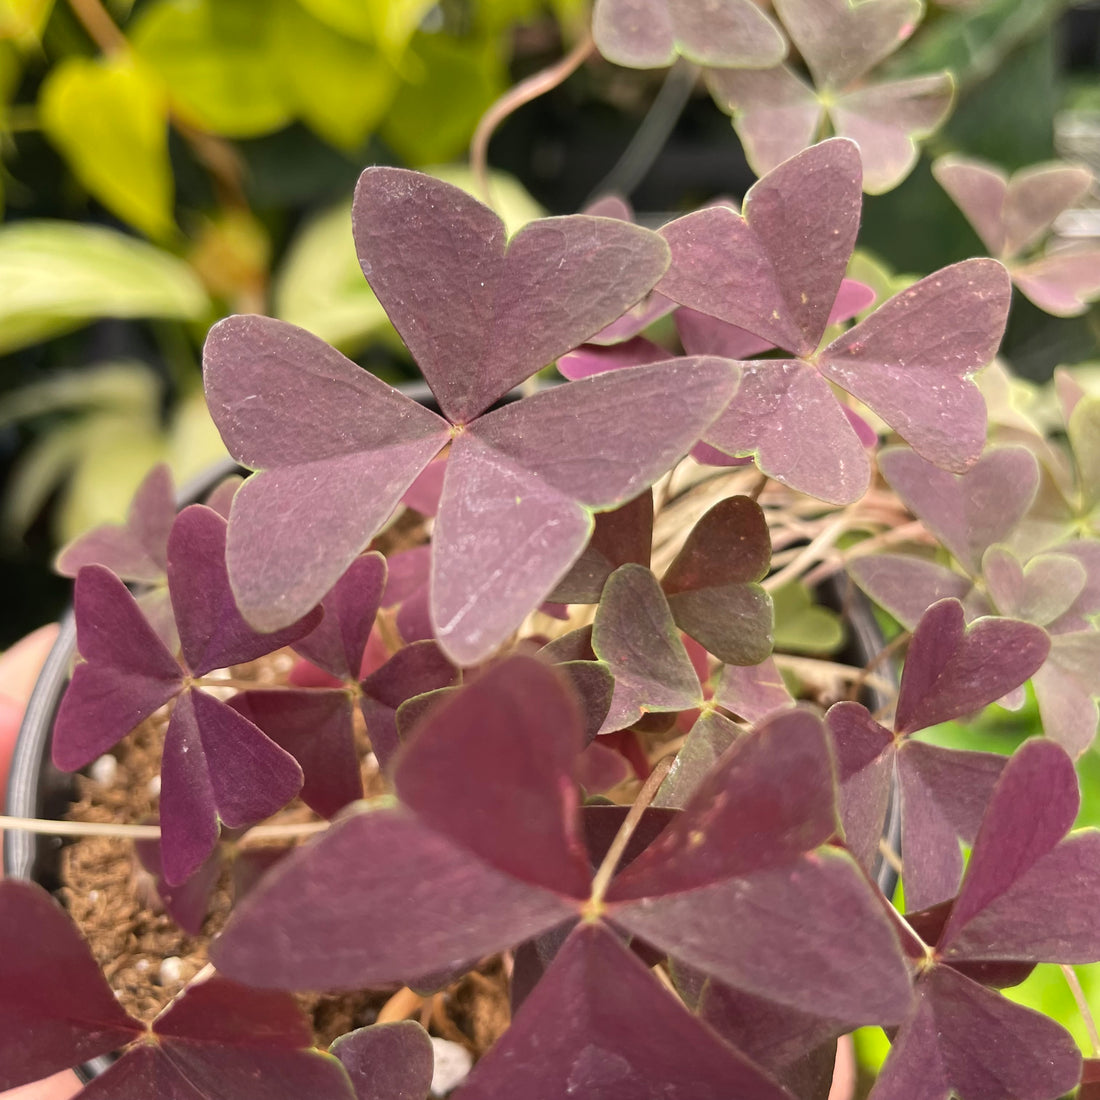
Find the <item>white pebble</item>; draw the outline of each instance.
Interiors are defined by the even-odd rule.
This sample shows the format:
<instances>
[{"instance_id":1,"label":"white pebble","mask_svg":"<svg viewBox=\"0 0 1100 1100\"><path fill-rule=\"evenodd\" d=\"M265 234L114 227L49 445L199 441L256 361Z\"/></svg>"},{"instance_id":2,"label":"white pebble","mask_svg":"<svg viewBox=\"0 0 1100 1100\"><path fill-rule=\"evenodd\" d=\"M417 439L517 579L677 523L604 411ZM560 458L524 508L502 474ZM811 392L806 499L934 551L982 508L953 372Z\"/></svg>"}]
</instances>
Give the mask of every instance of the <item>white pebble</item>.
<instances>
[{"instance_id":1,"label":"white pebble","mask_svg":"<svg viewBox=\"0 0 1100 1100\"><path fill-rule=\"evenodd\" d=\"M179 957L169 956L162 961L159 969L158 980L161 985L168 985L177 984L181 981L183 972L183 962Z\"/></svg>"},{"instance_id":2,"label":"white pebble","mask_svg":"<svg viewBox=\"0 0 1100 1100\"><path fill-rule=\"evenodd\" d=\"M161 777L158 773L150 779L147 786L149 794L154 798L159 797L161 789Z\"/></svg>"},{"instance_id":3,"label":"white pebble","mask_svg":"<svg viewBox=\"0 0 1100 1100\"><path fill-rule=\"evenodd\" d=\"M106 754L96 759L90 767L89 773L94 782L103 787L108 787L112 786L116 778L118 770L118 763L114 755Z\"/></svg>"},{"instance_id":4,"label":"white pebble","mask_svg":"<svg viewBox=\"0 0 1100 1100\"><path fill-rule=\"evenodd\" d=\"M434 1055L434 1065L431 1089L433 1096L445 1097L462 1083L471 1071L473 1061L472 1056L466 1048L458 1043L438 1037L431 1037Z\"/></svg>"}]
</instances>

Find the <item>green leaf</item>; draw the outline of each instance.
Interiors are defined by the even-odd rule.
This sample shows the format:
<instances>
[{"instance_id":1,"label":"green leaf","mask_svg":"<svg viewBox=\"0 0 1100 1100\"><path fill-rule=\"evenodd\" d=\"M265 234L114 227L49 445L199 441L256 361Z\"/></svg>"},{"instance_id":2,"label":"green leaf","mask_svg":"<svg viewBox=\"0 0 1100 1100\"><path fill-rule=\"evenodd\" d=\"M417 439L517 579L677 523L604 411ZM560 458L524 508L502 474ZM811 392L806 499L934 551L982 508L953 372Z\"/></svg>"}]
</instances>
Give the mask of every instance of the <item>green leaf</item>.
<instances>
[{"instance_id":1,"label":"green leaf","mask_svg":"<svg viewBox=\"0 0 1100 1100\"><path fill-rule=\"evenodd\" d=\"M775 650L820 655L831 653L840 646L844 638L844 628L838 615L829 609L815 604L809 591L802 584L794 583L772 592L775 620L774 640Z\"/></svg>"},{"instance_id":2,"label":"green leaf","mask_svg":"<svg viewBox=\"0 0 1100 1100\"><path fill-rule=\"evenodd\" d=\"M507 86L508 80L500 43L495 39L458 39L440 34L417 33L410 45L410 57L418 64L407 68L416 75L400 89L382 130L382 136L406 163L412 166L451 159L464 151L481 116Z\"/></svg>"},{"instance_id":3,"label":"green leaf","mask_svg":"<svg viewBox=\"0 0 1100 1100\"><path fill-rule=\"evenodd\" d=\"M334 145L352 151L357 150L382 119L398 88L399 78L385 56L373 45L347 37L307 14L296 0L279 0L273 16L276 29L274 39L276 52L297 112L320 136Z\"/></svg>"},{"instance_id":4,"label":"green leaf","mask_svg":"<svg viewBox=\"0 0 1100 1100\"><path fill-rule=\"evenodd\" d=\"M1091 510L1100 500L1100 397L1086 394L1076 405L1069 419L1067 429L1077 469L1082 495L1082 502L1086 511Z\"/></svg>"},{"instance_id":5,"label":"green leaf","mask_svg":"<svg viewBox=\"0 0 1100 1100\"><path fill-rule=\"evenodd\" d=\"M426 14L435 6L435 0L296 0L302 7L316 18L342 34L369 43L375 43L394 61L401 55Z\"/></svg>"},{"instance_id":6,"label":"green leaf","mask_svg":"<svg viewBox=\"0 0 1100 1100\"><path fill-rule=\"evenodd\" d=\"M160 249L110 229L56 221L24 221L0 227L0 355L65 331L98 317L156 317L191 319L202 316L211 306L198 278L186 264Z\"/></svg>"},{"instance_id":7,"label":"green leaf","mask_svg":"<svg viewBox=\"0 0 1100 1100\"><path fill-rule=\"evenodd\" d=\"M0 39L10 39L22 44L31 45L39 40L53 6L53 0L0 0Z\"/></svg>"},{"instance_id":8,"label":"green leaf","mask_svg":"<svg viewBox=\"0 0 1100 1100\"><path fill-rule=\"evenodd\" d=\"M293 119L294 107L284 65L274 46L274 23L267 0L234 0L233 4L212 0L162 0L143 8L132 29L131 43L140 56L160 74L168 88L174 110L194 125L231 137L252 137L278 130Z\"/></svg>"},{"instance_id":9,"label":"green leaf","mask_svg":"<svg viewBox=\"0 0 1100 1100\"><path fill-rule=\"evenodd\" d=\"M42 86L39 99L40 123L49 140L62 152L77 178L96 198L117 215L152 238L162 240L175 232L173 216L173 180L168 151L168 110L163 88L157 78L131 55L118 55L103 60L68 57L52 68Z\"/></svg>"},{"instance_id":10,"label":"green leaf","mask_svg":"<svg viewBox=\"0 0 1100 1100\"><path fill-rule=\"evenodd\" d=\"M0 399L0 427L49 414L111 410L117 413L144 415L158 407L162 396L162 387L153 372L139 362L124 361L99 364L57 374L14 390Z\"/></svg>"}]
</instances>

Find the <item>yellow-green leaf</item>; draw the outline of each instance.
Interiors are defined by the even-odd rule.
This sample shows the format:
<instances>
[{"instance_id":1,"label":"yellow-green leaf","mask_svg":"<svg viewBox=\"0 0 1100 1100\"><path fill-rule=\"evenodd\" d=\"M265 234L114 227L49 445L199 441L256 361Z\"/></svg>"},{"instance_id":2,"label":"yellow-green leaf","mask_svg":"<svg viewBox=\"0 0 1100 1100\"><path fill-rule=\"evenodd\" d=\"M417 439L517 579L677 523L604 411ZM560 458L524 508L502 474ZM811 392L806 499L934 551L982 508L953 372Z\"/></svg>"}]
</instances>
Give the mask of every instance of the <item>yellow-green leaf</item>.
<instances>
[{"instance_id":1,"label":"yellow-green leaf","mask_svg":"<svg viewBox=\"0 0 1100 1100\"><path fill-rule=\"evenodd\" d=\"M774 642L776 650L789 652L822 655L834 652L842 643L844 636L843 626L836 613L815 603L806 588L799 583L791 583L772 593L775 618Z\"/></svg>"},{"instance_id":2,"label":"yellow-green leaf","mask_svg":"<svg viewBox=\"0 0 1100 1100\"><path fill-rule=\"evenodd\" d=\"M211 305L198 279L187 265L163 250L110 229L65 222L43 220L19 222L0 227L0 354L45 339L99 317L158 317L186 319L201 317Z\"/></svg>"},{"instance_id":3,"label":"yellow-green leaf","mask_svg":"<svg viewBox=\"0 0 1100 1100\"><path fill-rule=\"evenodd\" d=\"M160 80L130 54L105 59L66 58L53 67L43 84L39 99L39 120L48 138L62 152L79 181L108 209L154 239L163 239L173 234L173 180L168 151L168 106Z\"/></svg>"},{"instance_id":4,"label":"yellow-green leaf","mask_svg":"<svg viewBox=\"0 0 1100 1100\"><path fill-rule=\"evenodd\" d=\"M294 114L285 72L275 53L268 0L161 0L142 9L133 26L130 41L141 57L160 74L168 88L174 109L195 125L230 137L248 137L273 132L290 122Z\"/></svg>"},{"instance_id":5,"label":"yellow-green leaf","mask_svg":"<svg viewBox=\"0 0 1100 1100\"><path fill-rule=\"evenodd\" d=\"M40 37L53 6L53 0L0 0L0 38L14 40L22 44L36 42Z\"/></svg>"},{"instance_id":6,"label":"yellow-green leaf","mask_svg":"<svg viewBox=\"0 0 1100 1100\"><path fill-rule=\"evenodd\" d=\"M278 0L273 15L276 27L275 46L296 111L309 126L330 143L350 151L357 150L381 121L397 90L399 79L391 64L377 47L360 40L350 38L312 17L294 0Z\"/></svg>"},{"instance_id":7,"label":"yellow-green leaf","mask_svg":"<svg viewBox=\"0 0 1100 1100\"><path fill-rule=\"evenodd\" d=\"M435 6L435 0L297 0L303 9L320 21L344 35L377 45L394 60L402 53L427 12Z\"/></svg>"}]
</instances>

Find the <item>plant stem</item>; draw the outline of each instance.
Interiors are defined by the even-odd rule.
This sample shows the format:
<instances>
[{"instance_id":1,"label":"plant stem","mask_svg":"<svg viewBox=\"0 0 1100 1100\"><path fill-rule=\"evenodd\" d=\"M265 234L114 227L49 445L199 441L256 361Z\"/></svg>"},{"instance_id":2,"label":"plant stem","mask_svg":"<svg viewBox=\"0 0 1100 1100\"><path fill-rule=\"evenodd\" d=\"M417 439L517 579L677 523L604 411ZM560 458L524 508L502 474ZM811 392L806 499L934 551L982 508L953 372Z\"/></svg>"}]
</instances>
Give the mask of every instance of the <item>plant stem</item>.
<instances>
[{"instance_id":1,"label":"plant stem","mask_svg":"<svg viewBox=\"0 0 1100 1100\"><path fill-rule=\"evenodd\" d=\"M794 672L809 676L816 674L829 673L846 682L861 682L889 694L895 691L895 685L880 677L866 675L865 669L840 663L812 658L780 653L776 653L773 658L778 667L789 669Z\"/></svg>"},{"instance_id":2,"label":"plant stem","mask_svg":"<svg viewBox=\"0 0 1100 1100\"><path fill-rule=\"evenodd\" d=\"M761 585L767 591L773 591L798 578L808 565L818 559L824 550L829 549L844 532L849 529L852 519L849 515L843 513L830 523L793 559L780 571L766 578Z\"/></svg>"},{"instance_id":3,"label":"plant stem","mask_svg":"<svg viewBox=\"0 0 1100 1100\"><path fill-rule=\"evenodd\" d=\"M1100 1033L1077 974L1071 965L1061 964L1061 970L1076 1002L1089 1038L1091 1048L1090 1057L1100 1056Z\"/></svg>"},{"instance_id":4,"label":"plant stem","mask_svg":"<svg viewBox=\"0 0 1100 1100\"><path fill-rule=\"evenodd\" d=\"M670 753L657 762L638 794L607 852L593 880L590 905L599 906L630 840L645 811L649 806L670 769L675 757Z\"/></svg>"},{"instance_id":5,"label":"plant stem","mask_svg":"<svg viewBox=\"0 0 1100 1100\"><path fill-rule=\"evenodd\" d=\"M57 821L38 819L11 817L0 815L0 830L9 829L43 835L82 837L98 836L119 839L132 839L137 840L158 839L161 834L160 826L94 822ZM260 825L251 829L237 841L293 839L310 836L325 830L331 825L326 821L273 825Z\"/></svg>"},{"instance_id":6,"label":"plant stem","mask_svg":"<svg viewBox=\"0 0 1100 1100\"><path fill-rule=\"evenodd\" d=\"M471 141L470 152L470 164L478 191L484 202L491 205L488 171L488 146L493 133L503 120L520 107L559 86L591 55L595 47L590 34L586 34L571 51L556 63L518 83L495 102L480 119Z\"/></svg>"},{"instance_id":7,"label":"plant stem","mask_svg":"<svg viewBox=\"0 0 1100 1100\"><path fill-rule=\"evenodd\" d=\"M89 36L103 54L109 55L127 50L129 44L100 0L68 0L70 8Z\"/></svg>"}]
</instances>

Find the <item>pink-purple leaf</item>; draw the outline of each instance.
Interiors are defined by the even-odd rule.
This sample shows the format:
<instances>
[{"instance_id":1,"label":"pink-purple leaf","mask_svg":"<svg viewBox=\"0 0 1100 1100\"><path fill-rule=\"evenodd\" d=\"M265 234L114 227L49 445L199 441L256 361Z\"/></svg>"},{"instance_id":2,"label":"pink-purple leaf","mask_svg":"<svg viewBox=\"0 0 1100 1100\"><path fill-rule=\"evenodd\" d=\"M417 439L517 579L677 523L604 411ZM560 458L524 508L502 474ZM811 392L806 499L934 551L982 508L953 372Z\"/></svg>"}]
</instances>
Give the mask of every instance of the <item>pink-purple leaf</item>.
<instances>
[{"instance_id":1,"label":"pink-purple leaf","mask_svg":"<svg viewBox=\"0 0 1100 1100\"><path fill-rule=\"evenodd\" d=\"M205 860L217 841L219 820L233 829L253 825L281 809L298 793L303 781L302 771L293 757L227 704L199 690L190 689L178 697L166 732L162 763L162 787L160 807L163 873L169 885L179 885L192 875Z\"/></svg>"},{"instance_id":2,"label":"pink-purple leaf","mask_svg":"<svg viewBox=\"0 0 1100 1100\"><path fill-rule=\"evenodd\" d=\"M945 966L933 966L918 980L913 1008L895 1037L889 1055L870 1094L870 1100L1005 1100L1054 1100L1075 1088L1081 1074L1081 1056L1071 1036L1059 1025L1039 1013L1013 1003Z\"/></svg>"},{"instance_id":3,"label":"pink-purple leaf","mask_svg":"<svg viewBox=\"0 0 1100 1100\"><path fill-rule=\"evenodd\" d=\"M615 681L611 705L600 732L608 732L630 726L647 712L675 712L691 708L702 702L702 690L660 586L648 568L635 564L626 564L617 569L608 580L593 624L592 643L597 656L606 664Z\"/></svg>"},{"instance_id":4,"label":"pink-purple leaf","mask_svg":"<svg viewBox=\"0 0 1100 1100\"><path fill-rule=\"evenodd\" d=\"M623 342L605 346L588 343L561 357L557 364L561 375L570 380L578 380L611 371L653 363L667 361L670 353L667 349L640 335Z\"/></svg>"},{"instance_id":5,"label":"pink-purple leaf","mask_svg":"<svg viewBox=\"0 0 1100 1100\"><path fill-rule=\"evenodd\" d=\"M429 1036L417 1022L406 1020L360 1028L340 1036L330 1047L330 1052L340 1060L351 1079L357 1100L425 1100L430 1090L434 1066L433 1048Z\"/></svg>"},{"instance_id":6,"label":"pink-purple leaf","mask_svg":"<svg viewBox=\"0 0 1100 1100\"><path fill-rule=\"evenodd\" d=\"M750 0L727 0L709 5L696 0L598 0L593 13L593 36L600 53L615 64L633 68L656 68L670 65L679 54L698 64L720 67L764 67L776 64L787 54L786 42L776 25Z\"/></svg>"},{"instance_id":7,"label":"pink-purple leaf","mask_svg":"<svg viewBox=\"0 0 1100 1100\"><path fill-rule=\"evenodd\" d=\"M847 0L775 0L776 10L817 84L821 88L844 89L892 53L912 34L923 13L920 0L875 0L854 5Z\"/></svg>"},{"instance_id":8,"label":"pink-purple leaf","mask_svg":"<svg viewBox=\"0 0 1100 1100\"><path fill-rule=\"evenodd\" d=\"M393 780L399 798L428 826L464 848L498 872L568 897L587 898L591 878L579 835L579 795L573 777L576 759L583 747L582 719L578 703L558 673L537 658L515 656L491 668L429 714L398 758ZM457 784L454 777L465 774L481 777L484 784Z\"/></svg>"},{"instance_id":9,"label":"pink-purple leaf","mask_svg":"<svg viewBox=\"0 0 1100 1100\"><path fill-rule=\"evenodd\" d=\"M1029 679L1045 661L1050 649L1050 639L1041 628L1011 619L981 618L966 627L963 607L957 600L946 599L932 606L921 619L909 646L896 709L895 730L903 735L980 710Z\"/></svg>"},{"instance_id":10,"label":"pink-purple leaf","mask_svg":"<svg viewBox=\"0 0 1100 1100\"><path fill-rule=\"evenodd\" d=\"M364 796L352 724L352 700L344 690L248 690L237 694L228 704L296 760L304 776L300 796L305 803L323 817L332 817L345 806Z\"/></svg>"},{"instance_id":11,"label":"pink-purple leaf","mask_svg":"<svg viewBox=\"0 0 1100 1100\"><path fill-rule=\"evenodd\" d=\"M1003 334L1012 288L1004 266L991 260L974 259L939 270L890 299L858 325L838 337L819 355L821 373L872 408L925 458L961 474L978 460L986 439L986 414L984 400L969 376L993 358Z\"/></svg>"},{"instance_id":12,"label":"pink-purple leaf","mask_svg":"<svg viewBox=\"0 0 1100 1100\"><path fill-rule=\"evenodd\" d=\"M933 604L947 597L964 601L974 587L971 580L935 562L907 555L886 553L861 556L849 562L846 570L859 587L910 631L914 629L925 611ZM921 465L935 471L935 478L943 476L941 471L913 455Z\"/></svg>"},{"instance_id":13,"label":"pink-purple leaf","mask_svg":"<svg viewBox=\"0 0 1100 1100\"><path fill-rule=\"evenodd\" d=\"M1034 500L1039 484L1039 467L1035 457L1027 448L1016 446L996 446L985 453L969 471L960 475L947 472L906 448L886 448L879 456L880 467L888 482L906 505L937 537L967 571L974 575L980 571L982 556L990 545L1005 540L1024 516Z\"/></svg>"},{"instance_id":14,"label":"pink-purple leaf","mask_svg":"<svg viewBox=\"0 0 1100 1100\"><path fill-rule=\"evenodd\" d=\"M956 896L963 871L959 840L972 845L995 785L1005 765L1005 758L993 753L950 750L908 739L900 746L896 758L901 799L902 843L906 908L922 910Z\"/></svg>"},{"instance_id":15,"label":"pink-purple leaf","mask_svg":"<svg viewBox=\"0 0 1100 1100\"><path fill-rule=\"evenodd\" d=\"M532 221L509 240L499 217L458 187L422 174L389 167L372 167L360 176L353 207L354 236L360 263L370 285L411 352L446 415L453 423L466 423L482 413L511 388L614 321L656 284L668 266L668 249L654 233L624 221L580 215Z\"/></svg>"},{"instance_id":16,"label":"pink-purple leaf","mask_svg":"<svg viewBox=\"0 0 1100 1100\"><path fill-rule=\"evenodd\" d=\"M1085 242L1075 244L1066 244L1049 248L1045 254L1026 264L1012 266L1011 273L1016 286L1038 307L1055 316L1068 317L1084 314L1100 292L1100 249Z\"/></svg>"},{"instance_id":17,"label":"pink-purple leaf","mask_svg":"<svg viewBox=\"0 0 1100 1100\"><path fill-rule=\"evenodd\" d=\"M706 430L705 442L729 454L752 456L760 470L781 483L831 503L850 503L860 498L869 486L871 469L865 448L830 387L815 367L800 360L767 360L741 365L741 386L724 413Z\"/></svg>"},{"instance_id":18,"label":"pink-purple leaf","mask_svg":"<svg viewBox=\"0 0 1100 1100\"><path fill-rule=\"evenodd\" d=\"M729 1100L791 1100L786 1090L695 1019L665 991L611 931L596 923L575 928L507 1031L476 1068L461 1092L465 1100L497 1100L505 1096L528 1100L558 1100L572 1094L606 1100ZM638 1042L642 1035L661 1035L661 1042Z\"/></svg>"},{"instance_id":19,"label":"pink-purple leaf","mask_svg":"<svg viewBox=\"0 0 1100 1100\"><path fill-rule=\"evenodd\" d=\"M1007 546L993 545L982 557L982 571L991 599L1002 614L1025 620L1040 626L1048 626L1069 610L1085 588L1087 575L1084 565L1074 557L1057 553L1039 554L1023 565Z\"/></svg>"},{"instance_id":20,"label":"pink-purple leaf","mask_svg":"<svg viewBox=\"0 0 1100 1100\"><path fill-rule=\"evenodd\" d=\"M153 584L164 582L168 534L176 513L175 494L171 473L166 465L160 463L145 477L132 499L125 524L100 526L74 540L61 550L56 561L56 570L63 575L74 577L84 565L97 564L105 566L122 579L132 583Z\"/></svg>"},{"instance_id":21,"label":"pink-purple leaf","mask_svg":"<svg viewBox=\"0 0 1100 1100\"><path fill-rule=\"evenodd\" d=\"M1100 889L1100 831L1084 830L1065 837L1075 818L1080 798L1073 762L1062 748L1047 740L1029 740L1006 763L978 834L960 893L937 948L946 960L1017 960L1035 962L1086 963L1100 960L1100 926L1093 903Z\"/></svg>"},{"instance_id":22,"label":"pink-purple leaf","mask_svg":"<svg viewBox=\"0 0 1100 1100\"><path fill-rule=\"evenodd\" d=\"M144 1029L123 1011L71 920L40 886L10 879L0 883L0 942L8 946L0 954L0 1031L3 1035L4 1056L0 1065L0 1090L15 1088L113 1050L139 1036Z\"/></svg>"},{"instance_id":23,"label":"pink-purple leaf","mask_svg":"<svg viewBox=\"0 0 1100 1100\"><path fill-rule=\"evenodd\" d=\"M756 723L775 710L794 705L794 701L773 659L769 657L759 664L750 666L725 666L722 670L715 689L714 701L749 722Z\"/></svg>"},{"instance_id":24,"label":"pink-purple leaf","mask_svg":"<svg viewBox=\"0 0 1100 1100\"><path fill-rule=\"evenodd\" d=\"M261 988L308 989L354 989L391 982L404 983L421 975L443 970L532 938L576 915L578 903L504 875L402 810L385 808L358 813L344 819L311 844L297 850L278 864L235 912L226 929L210 950L217 969L236 979ZM330 904L333 896L340 896L340 906Z\"/></svg>"},{"instance_id":25,"label":"pink-purple leaf","mask_svg":"<svg viewBox=\"0 0 1100 1100\"><path fill-rule=\"evenodd\" d=\"M77 577L74 592L74 611L77 628L77 647L85 663L78 664L60 705L53 729L52 756L56 767L74 772L107 751L135 727L180 691L184 672L156 634L121 581L102 565L83 566Z\"/></svg>"},{"instance_id":26,"label":"pink-purple leaf","mask_svg":"<svg viewBox=\"0 0 1100 1100\"><path fill-rule=\"evenodd\" d=\"M641 857L612 883L607 899L620 902L692 889L787 863L832 837L838 826L831 755L821 720L804 708L775 713L748 734L737 739L698 788L681 815Z\"/></svg>"},{"instance_id":27,"label":"pink-purple leaf","mask_svg":"<svg viewBox=\"0 0 1100 1100\"><path fill-rule=\"evenodd\" d=\"M859 149L847 140L830 140L815 146L783 163L754 184L745 197L742 217L725 207L710 207L674 221L661 230L672 251L673 263L660 285L660 292L690 307L740 327L798 355L812 354L823 335L855 241L861 206Z\"/></svg>"},{"instance_id":28,"label":"pink-purple leaf","mask_svg":"<svg viewBox=\"0 0 1100 1100\"><path fill-rule=\"evenodd\" d=\"M1095 698L1074 674L1061 666L1056 658L1047 661L1034 675L1033 682L1044 733L1076 757L1086 751L1095 739L1100 715Z\"/></svg>"},{"instance_id":29,"label":"pink-purple leaf","mask_svg":"<svg viewBox=\"0 0 1100 1100\"><path fill-rule=\"evenodd\" d=\"M340 679L353 680L358 678L364 652L382 597L386 580L386 563L381 554L373 552L359 557L352 563L322 602L324 617L314 630L294 644L295 650L312 662Z\"/></svg>"},{"instance_id":30,"label":"pink-purple leaf","mask_svg":"<svg viewBox=\"0 0 1100 1100\"><path fill-rule=\"evenodd\" d=\"M460 434L452 447L440 510L434 531L431 588L432 618L440 646L459 665L477 664L495 650L548 595L583 550L592 529L591 512L611 509L638 495L682 457L734 395L737 372L722 359L685 359L603 375L543 392L485 415Z\"/></svg>"},{"instance_id":31,"label":"pink-purple leaf","mask_svg":"<svg viewBox=\"0 0 1100 1100\"><path fill-rule=\"evenodd\" d=\"M322 619L319 609L273 633L257 633L239 612L230 584L226 563L226 520L204 505L191 505L177 517L168 540L168 583L184 659L193 675L200 676L215 669L250 661L274 651L308 634Z\"/></svg>"},{"instance_id":32,"label":"pink-purple leaf","mask_svg":"<svg viewBox=\"0 0 1100 1100\"><path fill-rule=\"evenodd\" d=\"M227 568L244 617L258 629L275 630L294 622L323 598L388 517L415 478L451 437L447 422L387 386L306 331L274 319L244 316L227 318L211 328L204 351L204 376L208 407L231 454L244 465L262 472L245 481L234 499L230 519Z\"/></svg>"},{"instance_id":33,"label":"pink-purple leaf","mask_svg":"<svg viewBox=\"0 0 1100 1100\"><path fill-rule=\"evenodd\" d=\"M574 771L574 776L578 785L590 796L609 791L633 775L633 771L628 761L621 754L599 742L593 742L588 745L579 756Z\"/></svg>"},{"instance_id":34,"label":"pink-purple leaf","mask_svg":"<svg viewBox=\"0 0 1100 1100\"><path fill-rule=\"evenodd\" d=\"M723 982L785 1005L854 1025L867 1022L887 1026L901 1021L910 1001L910 979L893 929L872 887L848 855L829 847L780 865L684 892L649 897L609 909L609 917L618 925ZM691 816L689 809L665 831L665 837ZM643 863L645 853L626 874ZM732 751L751 738L741 738Z\"/></svg>"},{"instance_id":35,"label":"pink-purple leaf","mask_svg":"<svg viewBox=\"0 0 1100 1100\"><path fill-rule=\"evenodd\" d=\"M686 806L719 759L742 732L740 728L716 711L709 710L702 713L691 728L685 742L678 752L671 770L659 789L653 803L655 807L681 809Z\"/></svg>"}]
</instances>

